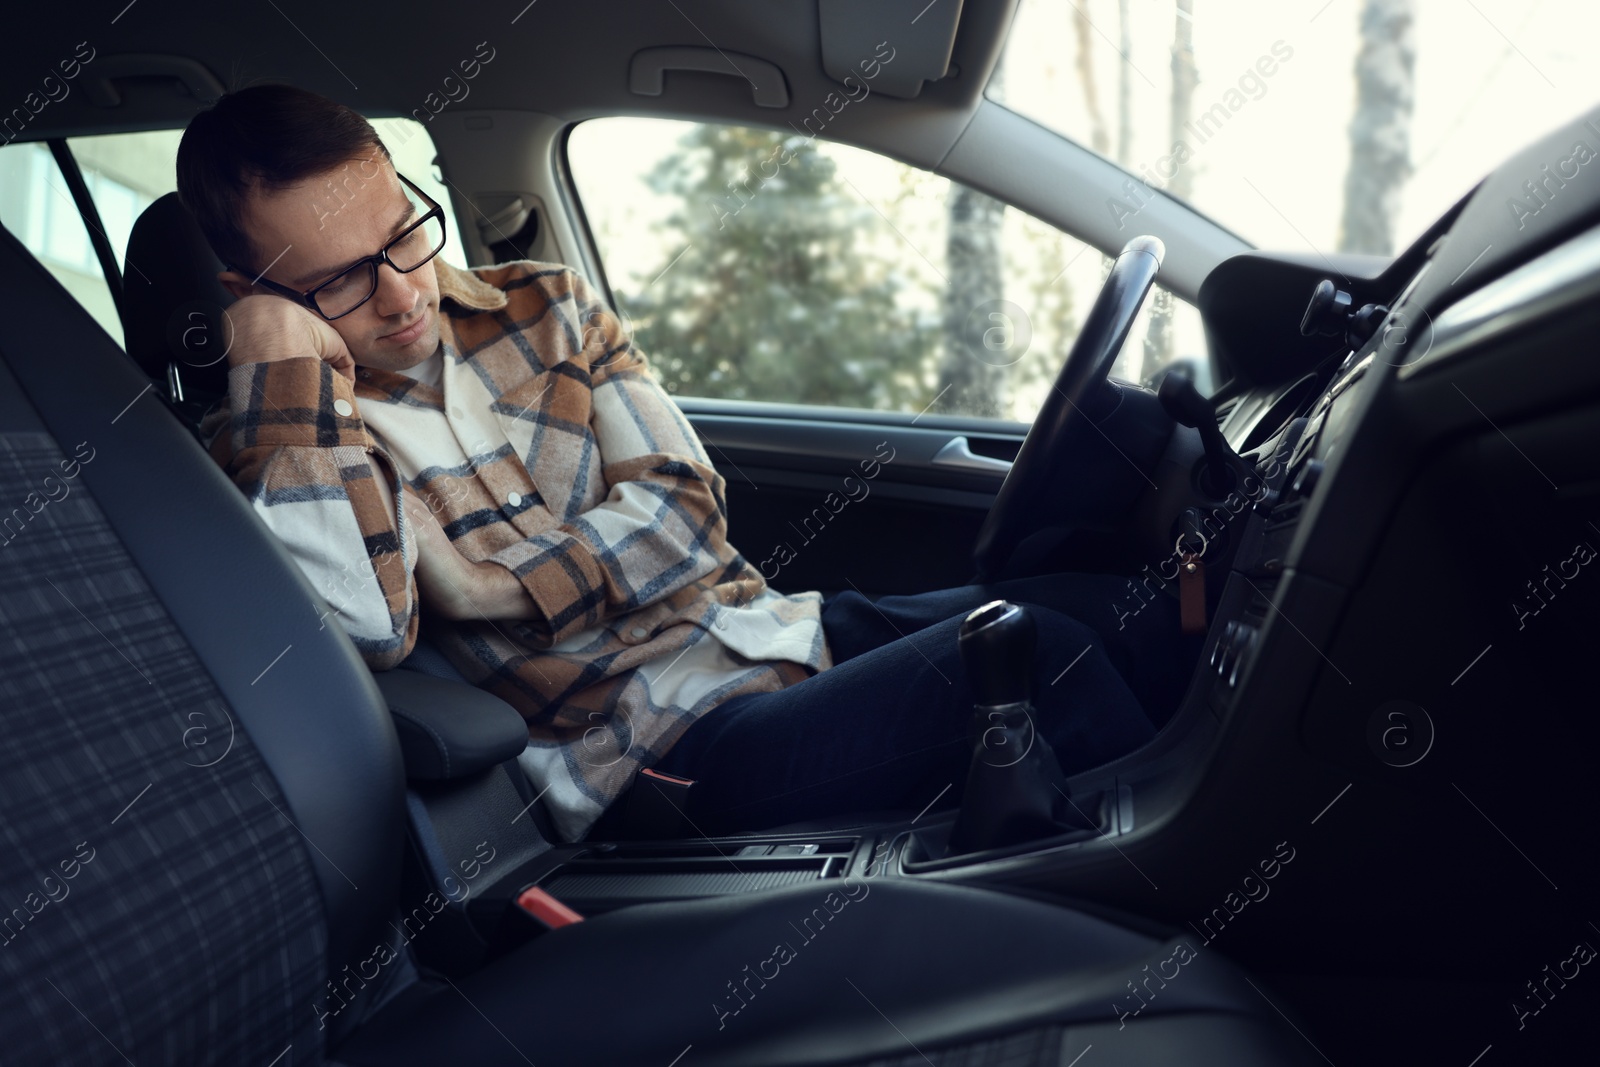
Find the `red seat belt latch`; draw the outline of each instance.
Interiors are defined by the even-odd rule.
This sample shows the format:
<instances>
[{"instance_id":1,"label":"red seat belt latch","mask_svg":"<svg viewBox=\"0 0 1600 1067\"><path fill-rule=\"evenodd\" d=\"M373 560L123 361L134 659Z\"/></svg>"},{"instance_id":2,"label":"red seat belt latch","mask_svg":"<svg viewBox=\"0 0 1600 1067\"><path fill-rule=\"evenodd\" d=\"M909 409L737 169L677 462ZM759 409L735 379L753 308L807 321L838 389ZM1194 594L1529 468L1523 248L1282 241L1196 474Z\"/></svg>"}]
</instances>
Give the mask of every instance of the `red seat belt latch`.
<instances>
[{"instance_id":1,"label":"red seat belt latch","mask_svg":"<svg viewBox=\"0 0 1600 1067\"><path fill-rule=\"evenodd\" d=\"M549 929L583 921L585 917L563 903L544 890L535 886L525 889L517 898L516 903L524 912Z\"/></svg>"}]
</instances>

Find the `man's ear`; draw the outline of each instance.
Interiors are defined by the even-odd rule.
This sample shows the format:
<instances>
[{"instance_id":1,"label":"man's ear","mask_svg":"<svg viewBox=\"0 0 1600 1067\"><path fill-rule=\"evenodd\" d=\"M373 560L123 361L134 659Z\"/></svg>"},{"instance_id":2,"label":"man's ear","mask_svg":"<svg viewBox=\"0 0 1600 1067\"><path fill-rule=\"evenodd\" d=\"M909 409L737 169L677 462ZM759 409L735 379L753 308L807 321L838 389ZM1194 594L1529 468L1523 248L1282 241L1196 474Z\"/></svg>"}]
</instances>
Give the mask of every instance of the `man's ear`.
<instances>
[{"instance_id":1,"label":"man's ear","mask_svg":"<svg viewBox=\"0 0 1600 1067\"><path fill-rule=\"evenodd\" d=\"M218 279L225 288L237 298L241 298L251 295L254 291L254 286L251 279L239 272L231 270L225 270L218 273Z\"/></svg>"}]
</instances>

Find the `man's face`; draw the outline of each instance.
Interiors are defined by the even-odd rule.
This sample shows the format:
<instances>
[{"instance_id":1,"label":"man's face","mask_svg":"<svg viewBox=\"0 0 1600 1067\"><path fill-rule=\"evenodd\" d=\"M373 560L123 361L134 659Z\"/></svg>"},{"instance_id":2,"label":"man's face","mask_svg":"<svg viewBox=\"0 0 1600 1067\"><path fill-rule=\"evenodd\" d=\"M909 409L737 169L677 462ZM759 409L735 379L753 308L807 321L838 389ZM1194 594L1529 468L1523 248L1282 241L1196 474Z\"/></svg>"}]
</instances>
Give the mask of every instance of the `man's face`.
<instances>
[{"instance_id":1,"label":"man's face","mask_svg":"<svg viewBox=\"0 0 1600 1067\"><path fill-rule=\"evenodd\" d=\"M257 191L249 197L243 224L262 263L247 265L263 271L266 279L302 292L322 283L363 257L375 254L419 216L419 211L392 166L375 148L372 160L356 160L272 193ZM355 310L328 323L341 335L357 365L392 370L411 368L433 354L440 344L439 296L433 260L404 275L385 264L378 266L376 293ZM271 291L251 284L255 277L227 270L219 277L236 296Z\"/></svg>"}]
</instances>

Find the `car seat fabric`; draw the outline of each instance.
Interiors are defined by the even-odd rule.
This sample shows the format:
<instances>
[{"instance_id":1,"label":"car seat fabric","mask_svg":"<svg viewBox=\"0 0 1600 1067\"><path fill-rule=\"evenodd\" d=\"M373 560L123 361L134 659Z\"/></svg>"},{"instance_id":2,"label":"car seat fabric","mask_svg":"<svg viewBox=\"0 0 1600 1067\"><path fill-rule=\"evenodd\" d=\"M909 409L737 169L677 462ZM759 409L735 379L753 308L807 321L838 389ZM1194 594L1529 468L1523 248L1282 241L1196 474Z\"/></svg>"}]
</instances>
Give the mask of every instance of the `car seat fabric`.
<instances>
[{"instance_id":1,"label":"car seat fabric","mask_svg":"<svg viewBox=\"0 0 1600 1067\"><path fill-rule=\"evenodd\" d=\"M0 698L7 742L0 749L0 825L7 859L0 871L0 961L10 1002L0 1014L0 1059L29 1064L116 1061L124 1055L139 1063L246 1062L268 1048L314 1049L321 1043L312 1005L326 978L325 916L305 847L285 817L286 800L259 755L86 489L63 472L76 462L44 432L0 431L0 524Z\"/></svg>"},{"instance_id":2,"label":"car seat fabric","mask_svg":"<svg viewBox=\"0 0 1600 1067\"><path fill-rule=\"evenodd\" d=\"M0 1016L0 1057L27 1062L241 1062L295 1047L294 1063L319 1063L323 1043L352 1027L412 972L407 958L364 980L348 978L392 933L404 831L404 782L398 741L380 692L345 633L319 619L319 598L237 489L155 394L155 386L9 232L0 230L0 433L7 441L0 499L0 700L8 735L0 770L0 817L8 859L0 880L0 922L11 913L19 935L0 946L9 999Z\"/></svg>"}]
</instances>

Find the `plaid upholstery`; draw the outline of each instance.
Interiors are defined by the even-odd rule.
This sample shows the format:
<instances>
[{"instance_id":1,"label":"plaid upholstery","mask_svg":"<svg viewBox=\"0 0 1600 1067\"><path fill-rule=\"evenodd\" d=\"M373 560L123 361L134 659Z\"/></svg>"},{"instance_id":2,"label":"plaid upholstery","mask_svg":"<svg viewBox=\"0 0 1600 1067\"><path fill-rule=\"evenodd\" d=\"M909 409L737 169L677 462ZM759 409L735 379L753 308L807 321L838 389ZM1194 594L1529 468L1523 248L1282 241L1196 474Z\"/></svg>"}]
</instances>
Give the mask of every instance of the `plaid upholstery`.
<instances>
[{"instance_id":1,"label":"plaid upholstery","mask_svg":"<svg viewBox=\"0 0 1600 1067\"><path fill-rule=\"evenodd\" d=\"M465 677L516 706L529 723L530 744L521 761L566 840L580 839L604 809L700 715L736 694L777 690L830 665L817 593L780 596L728 541L724 484L687 421L653 378L622 324L579 275L566 267L523 261L466 272L435 259L441 296L442 374L438 389L403 374L361 367L353 384L312 356L230 368L228 400L200 426L208 448L291 552L374 670L393 668L411 651L422 623L414 581L415 547L403 508L389 514L373 481L369 453L382 459L396 501L405 491L425 501L465 558L502 564L517 576L540 611L527 621L426 622L431 638Z\"/></svg>"},{"instance_id":2,"label":"plaid upholstery","mask_svg":"<svg viewBox=\"0 0 1600 1067\"><path fill-rule=\"evenodd\" d=\"M320 1063L322 1039L312 1007L327 976L321 896L304 845L283 813L287 803L245 732L235 724L214 684L117 538L68 459L46 433L0 433L0 703L6 740L0 751L0 964L5 991L0 1013L0 1062L22 1064L263 1063L292 1046L282 1063ZM92 445L74 455L93 460Z\"/></svg>"}]
</instances>

